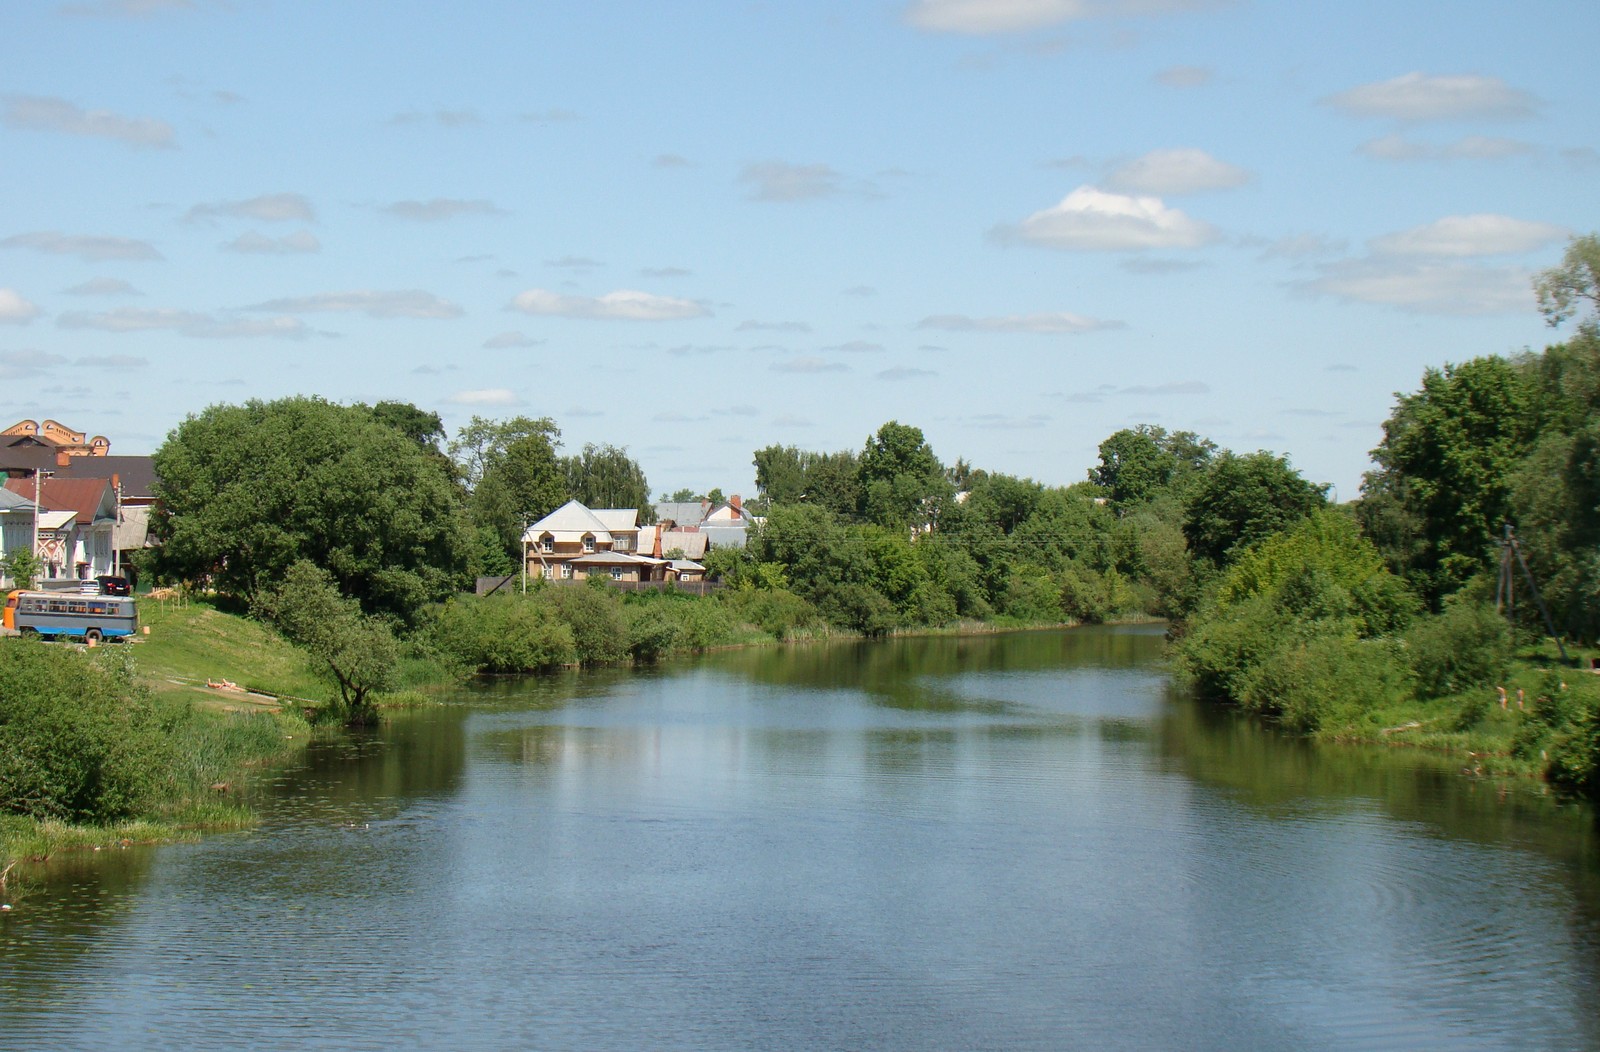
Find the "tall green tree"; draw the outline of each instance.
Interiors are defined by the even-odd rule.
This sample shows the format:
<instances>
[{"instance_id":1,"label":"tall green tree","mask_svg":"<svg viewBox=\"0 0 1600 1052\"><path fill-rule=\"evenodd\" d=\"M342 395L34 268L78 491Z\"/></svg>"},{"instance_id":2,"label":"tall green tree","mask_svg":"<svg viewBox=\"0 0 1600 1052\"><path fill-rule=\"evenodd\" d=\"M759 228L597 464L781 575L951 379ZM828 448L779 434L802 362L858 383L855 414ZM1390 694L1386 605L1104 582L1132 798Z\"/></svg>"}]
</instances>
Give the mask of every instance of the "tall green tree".
<instances>
[{"instance_id":1,"label":"tall green tree","mask_svg":"<svg viewBox=\"0 0 1600 1052\"><path fill-rule=\"evenodd\" d=\"M1512 518L1510 498L1514 476L1538 430L1536 393L1527 370L1497 356L1426 371L1420 391L1400 397L1384 429L1383 442L1371 453L1378 468L1364 479L1361 513L1365 525L1397 571L1408 577L1433 605L1493 563L1503 525Z\"/></svg>"},{"instance_id":2,"label":"tall green tree","mask_svg":"<svg viewBox=\"0 0 1600 1052\"><path fill-rule=\"evenodd\" d=\"M447 452L458 465L469 488L474 488L511 445L521 439L537 436L543 437L552 448L559 448L561 433L554 421L547 417L534 418L519 416L500 421L474 415L449 444Z\"/></svg>"},{"instance_id":3,"label":"tall green tree","mask_svg":"<svg viewBox=\"0 0 1600 1052\"><path fill-rule=\"evenodd\" d=\"M1183 431L1170 434L1163 428L1146 424L1114 433L1099 445L1099 465L1089 470L1089 480L1105 489L1112 504L1119 512L1179 488L1201 475L1217 451L1215 444L1191 432Z\"/></svg>"},{"instance_id":4,"label":"tall green tree","mask_svg":"<svg viewBox=\"0 0 1600 1052\"><path fill-rule=\"evenodd\" d=\"M1262 451L1242 456L1226 451L1214 459L1195 487L1186 507L1183 531L1192 554L1218 565L1228 563L1236 552L1309 516L1326 503L1326 487L1307 482L1289 463L1286 458Z\"/></svg>"},{"instance_id":5,"label":"tall green tree","mask_svg":"<svg viewBox=\"0 0 1600 1052\"><path fill-rule=\"evenodd\" d=\"M572 498L568 477L547 434L534 431L514 440L490 460L471 495L470 508L475 523L494 532L508 554L519 553L522 534L526 527Z\"/></svg>"},{"instance_id":6,"label":"tall green tree","mask_svg":"<svg viewBox=\"0 0 1600 1052\"><path fill-rule=\"evenodd\" d=\"M647 479L641 466L629 456L625 447L585 444L580 453L562 458L561 465L571 497L591 508L634 508L638 510L641 523L653 521L654 512Z\"/></svg>"},{"instance_id":7,"label":"tall green tree","mask_svg":"<svg viewBox=\"0 0 1600 1052\"><path fill-rule=\"evenodd\" d=\"M945 505L953 499L954 488L920 428L889 421L867 440L859 461L860 495L860 513L867 521L896 528L916 528L933 524Z\"/></svg>"},{"instance_id":8,"label":"tall green tree","mask_svg":"<svg viewBox=\"0 0 1600 1052\"><path fill-rule=\"evenodd\" d=\"M343 594L355 597L365 609L410 619L423 604L446 596L459 581L471 543L462 500L446 464L361 406L341 406L316 398L298 397L211 407L179 424L153 458L160 484L152 527L161 542L155 569L166 576L192 580L208 575L221 591L251 599L277 584L294 563L304 559L329 572Z\"/></svg>"}]
</instances>

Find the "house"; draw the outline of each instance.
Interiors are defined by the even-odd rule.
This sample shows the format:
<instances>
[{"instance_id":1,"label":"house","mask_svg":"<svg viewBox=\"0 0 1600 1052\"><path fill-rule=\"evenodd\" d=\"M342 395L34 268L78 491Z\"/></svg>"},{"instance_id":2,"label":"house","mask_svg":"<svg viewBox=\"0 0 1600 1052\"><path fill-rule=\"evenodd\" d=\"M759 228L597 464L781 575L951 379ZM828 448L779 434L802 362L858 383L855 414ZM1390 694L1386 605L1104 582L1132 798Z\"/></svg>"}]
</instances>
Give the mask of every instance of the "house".
<instances>
[{"instance_id":1,"label":"house","mask_svg":"<svg viewBox=\"0 0 1600 1052\"><path fill-rule=\"evenodd\" d=\"M118 564L114 547L114 535L118 517L116 492L109 480L45 477L30 479L7 478L4 488L13 495L31 502L37 492L38 554L45 566L42 576L47 579L88 579L115 572Z\"/></svg>"},{"instance_id":2,"label":"house","mask_svg":"<svg viewBox=\"0 0 1600 1052\"><path fill-rule=\"evenodd\" d=\"M118 503L118 515L113 537L113 545L119 566L125 569L131 556L136 552L154 545L149 532L150 518L156 499L155 490L159 480L150 456L126 455L96 455L86 456L60 457L55 474L57 478L96 478L108 481L116 491Z\"/></svg>"},{"instance_id":3,"label":"house","mask_svg":"<svg viewBox=\"0 0 1600 1052\"><path fill-rule=\"evenodd\" d=\"M592 561L575 567L575 560L598 554L638 555L640 529L637 509L591 509L573 499L531 525L523 534L524 563L528 574L549 579L571 579L604 565L609 574L611 566L625 566L635 576L614 579L650 580L656 577L640 575L640 564L630 562L598 563Z\"/></svg>"},{"instance_id":4,"label":"house","mask_svg":"<svg viewBox=\"0 0 1600 1052\"><path fill-rule=\"evenodd\" d=\"M0 562L10 556L13 551L28 551L33 542L33 532L36 508L31 500L9 490L0 488ZM11 587L15 584L0 568L0 587Z\"/></svg>"},{"instance_id":5,"label":"house","mask_svg":"<svg viewBox=\"0 0 1600 1052\"><path fill-rule=\"evenodd\" d=\"M718 547L745 547L748 528L760 521L746 510L739 495L734 494L727 501L715 504L708 501L692 502L665 502L655 505L656 518L661 525L660 541L662 552L680 549L691 559L703 558L706 549ZM684 543L684 537L691 534L701 535L698 542Z\"/></svg>"},{"instance_id":6,"label":"house","mask_svg":"<svg viewBox=\"0 0 1600 1052\"><path fill-rule=\"evenodd\" d=\"M58 452L73 457L100 457L109 454L110 442L103 436L89 436L85 433L74 431L54 420L47 419L42 422L23 419L0 432L0 445L11 447L37 446L47 449L53 454Z\"/></svg>"}]
</instances>

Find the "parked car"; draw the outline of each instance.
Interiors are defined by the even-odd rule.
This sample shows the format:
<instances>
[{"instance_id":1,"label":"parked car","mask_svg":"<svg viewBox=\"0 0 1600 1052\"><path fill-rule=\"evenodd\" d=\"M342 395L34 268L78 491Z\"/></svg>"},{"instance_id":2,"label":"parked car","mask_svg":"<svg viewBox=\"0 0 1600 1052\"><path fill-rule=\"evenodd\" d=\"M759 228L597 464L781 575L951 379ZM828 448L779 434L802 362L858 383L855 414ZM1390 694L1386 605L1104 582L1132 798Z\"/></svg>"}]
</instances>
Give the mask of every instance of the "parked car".
<instances>
[{"instance_id":1,"label":"parked car","mask_svg":"<svg viewBox=\"0 0 1600 1052\"><path fill-rule=\"evenodd\" d=\"M100 594L111 596L129 596L131 592L131 587L127 578L121 576L107 575L102 575L96 578L99 585Z\"/></svg>"}]
</instances>

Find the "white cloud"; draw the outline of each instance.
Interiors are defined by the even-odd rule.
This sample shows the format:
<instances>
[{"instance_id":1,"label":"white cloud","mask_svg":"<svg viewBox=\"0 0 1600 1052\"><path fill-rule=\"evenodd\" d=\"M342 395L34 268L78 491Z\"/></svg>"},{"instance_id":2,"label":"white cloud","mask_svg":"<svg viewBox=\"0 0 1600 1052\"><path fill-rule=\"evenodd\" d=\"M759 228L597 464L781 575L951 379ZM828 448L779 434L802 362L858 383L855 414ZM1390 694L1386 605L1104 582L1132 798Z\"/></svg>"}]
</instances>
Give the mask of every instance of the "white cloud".
<instances>
[{"instance_id":1,"label":"white cloud","mask_svg":"<svg viewBox=\"0 0 1600 1052\"><path fill-rule=\"evenodd\" d=\"M748 165L743 170L739 179L751 187L750 196L752 200L775 202L791 202L831 196L841 192L840 174L826 164L796 164L774 161Z\"/></svg>"},{"instance_id":2,"label":"white cloud","mask_svg":"<svg viewBox=\"0 0 1600 1052\"><path fill-rule=\"evenodd\" d=\"M396 125L415 125L429 123L448 128L456 128L472 126L481 123L477 112L470 110L439 110L429 113L412 111L398 114L391 118L390 123Z\"/></svg>"},{"instance_id":3,"label":"white cloud","mask_svg":"<svg viewBox=\"0 0 1600 1052\"><path fill-rule=\"evenodd\" d=\"M7 288L0 288L0 324L25 324L31 321L41 313L39 308L14 290Z\"/></svg>"},{"instance_id":4,"label":"white cloud","mask_svg":"<svg viewBox=\"0 0 1600 1052\"><path fill-rule=\"evenodd\" d=\"M210 314L166 308L138 308L126 307L98 313L70 312L60 315L57 320L58 327L69 329L85 329L121 333L157 331L171 331L189 338L212 339L259 338L306 339L312 332L298 319L285 316L256 319L220 318Z\"/></svg>"},{"instance_id":5,"label":"white cloud","mask_svg":"<svg viewBox=\"0 0 1600 1052\"><path fill-rule=\"evenodd\" d=\"M1449 143L1439 144L1421 142L1396 134L1390 134L1366 142L1357 147L1357 152L1379 160L1406 161L1498 160L1511 157L1532 155L1537 152L1534 146L1524 141L1501 137L1481 136L1467 136Z\"/></svg>"},{"instance_id":6,"label":"white cloud","mask_svg":"<svg viewBox=\"0 0 1600 1052\"><path fill-rule=\"evenodd\" d=\"M189 222L205 221L221 217L252 219L264 222L315 222L315 211L308 198L298 193L283 192L234 201L226 201L198 204L190 208L183 218Z\"/></svg>"},{"instance_id":7,"label":"white cloud","mask_svg":"<svg viewBox=\"0 0 1600 1052\"><path fill-rule=\"evenodd\" d=\"M1477 118L1510 119L1529 117L1538 104L1531 94L1511 87L1497 77L1474 75L1430 75L1412 72L1387 81L1359 86L1323 99L1325 103L1355 116L1417 121Z\"/></svg>"},{"instance_id":8,"label":"white cloud","mask_svg":"<svg viewBox=\"0 0 1600 1052\"><path fill-rule=\"evenodd\" d=\"M917 329L932 329L948 331L971 331L996 333L1047 334L1075 334L1125 327L1123 322L1108 321L1068 312L1052 312L996 317L976 318L964 315L936 315L925 318L916 325Z\"/></svg>"},{"instance_id":9,"label":"white cloud","mask_svg":"<svg viewBox=\"0 0 1600 1052\"><path fill-rule=\"evenodd\" d=\"M829 351L851 353L874 353L881 352L886 349L883 345L867 341L855 340L841 344L826 347L822 350Z\"/></svg>"},{"instance_id":10,"label":"white cloud","mask_svg":"<svg viewBox=\"0 0 1600 1052\"><path fill-rule=\"evenodd\" d=\"M829 372L847 372L850 368L843 363L820 358L803 356L776 363L770 367L774 371L802 374L813 374Z\"/></svg>"},{"instance_id":11,"label":"white cloud","mask_svg":"<svg viewBox=\"0 0 1600 1052\"><path fill-rule=\"evenodd\" d=\"M1468 257L1529 252L1563 240L1569 236L1570 230L1551 224L1520 220L1501 215L1476 214L1444 217L1432 223L1373 239L1369 244L1374 254L1390 256Z\"/></svg>"},{"instance_id":12,"label":"white cloud","mask_svg":"<svg viewBox=\"0 0 1600 1052\"><path fill-rule=\"evenodd\" d=\"M1205 394L1210 392L1210 386L1200 381L1176 381L1155 385L1135 385L1116 389L1113 394L1125 396L1164 396Z\"/></svg>"},{"instance_id":13,"label":"white cloud","mask_svg":"<svg viewBox=\"0 0 1600 1052\"><path fill-rule=\"evenodd\" d=\"M39 231L16 235L0 240L0 247L25 248L46 254L71 255L87 262L114 260L159 260L163 258L149 243L128 238L88 235L64 235L57 231Z\"/></svg>"},{"instance_id":14,"label":"white cloud","mask_svg":"<svg viewBox=\"0 0 1600 1052\"><path fill-rule=\"evenodd\" d=\"M747 320L742 322L736 327L735 331L762 331L806 333L811 332L811 326L807 323L795 321L766 322L755 320Z\"/></svg>"},{"instance_id":15,"label":"white cloud","mask_svg":"<svg viewBox=\"0 0 1600 1052\"><path fill-rule=\"evenodd\" d=\"M1263 258L1305 259L1310 257L1334 255L1343 252L1346 246L1345 242L1313 234L1296 234L1285 236L1266 244L1263 250Z\"/></svg>"},{"instance_id":16,"label":"white cloud","mask_svg":"<svg viewBox=\"0 0 1600 1052\"><path fill-rule=\"evenodd\" d=\"M103 370L128 371L142 369L149 365L148 359L136 356L111 354L113 355L86 356L76 359L75 365Z\"/></svg>"},{"instance_id":17,"label":"white cloud","mask_svg":"<svg viewBox=\"0 0 1600 1052\"><path fill-rule=\"evenodd\" d=\"M0 115L0 123L14 129L45 131L115 140L137 148L175 148L175 134L171 125L155 119L126 117L107 110L86 110L64 99L32 96L9 96L5 101L5 109Z\"/></svg>"},{"instance_id":18,"label":"white cloud","mask_svg":"<svg viewBox=\"0 0 1600 1052\"><path fill-rule=\"evenodd\" d=\"M535 288L516 295L511 304L511 308L533 315L588 319L650 321L675 320L705 316L710 313L704 306L691 300L656 295L634 290L618 290L599 297L568 295Z\"/></svg>"},{"instance_id":19,"label":"white cloud","mask_svg":"<svg viewBox=\"0 0 1600 1052\"><path fill-rule=\"evenodd\" d=\"M393 203L384 207L383 211L396 217L414 221L429 222L445 220L465 215L505 215L505 211L487 200L476 199L472 200L435 198L427 201L406 200Z\"/></svg>"},{"instance_id":20,"label":"white cloud","mask_svg":"<svg viewBox=\"0 0 1600 1052\"><path fill-rule=\"evenodd\" d=\"M277 255L315 253L321 250L320 241L310 231L302 230L279 238L272 238L253 231L247 232L221 246L224 250L248 254L260 254Z\"/></svg>"},{"instance_id":21,"label":"white cloud","mask_svg":"<svg viewBox=\"0 0 1600 1052\"><path fill-rule=\"evenodd\" d=\"M899 366L881 371L876 374L877 379L892 382L897 382L925 378L931 378L939 375L936 371L906 366Z\"/></svg>"},{"instance_id":22,"label":"white cloud","mask_svg":"<svg viewBox=\"0 0 1600 1052\"><path fill-rule=\"evenodd\" d=\"M1159 72L1153 79L1161 85L1174 88L1189 89L1207 86L1215 80L1215 73L1208 68L1192 66L1174 66Z\"/></svg>"},{"instance_id":23,"label":"white cloud","mask_svg":"<svg viewBox=\"0 0 1600 1052\"><path fill-rule=\"evenodd\" d=\"M481 345L485 349L526 348L542 345L543 340L530 337L520 331L504 331L489 338Z\"/></svg>"},{"instance_id":24,"label":"white cloud","mask_svg":"<svg viewBox=\"0 0 1600 1052\"><path fill-rule=\"evenodd\" d=\"M1344 300L1390 306L1411 313L1469 316L1515 312L1531 312L1535 306L1530 272L1516 267L1492 268L1455 263L1413 263L1355 260L1326 266L1319 277L1294 286L1302 292L1334 296Z\"/></svg>"},{"instance_id":25,"label":"white cloud","mask_svg":"<svg viewBox=\"0 0 1600 1052\"><path fill-rule=\"evenodd\" d=\"M55 366L67 362L64 357L32 349L0 351L0 380L29 378L42 375Z\"/></svg>"},{"instance_id":26,"label":"white cloud","mask_svg":"<svg viewBox=\"0 0 1600 1052\"><path fill-rule=\"evenodd\" d=\"M85 3L65 4L59 9L62 14L80 17L125 18L143 18L167 12L196 10L195 0L99 0L99 3Z\"/></svg>"},{"instance_id":27,"label":"white cloud","mask_svg":"<svg viewBox=\"0 0 1600 1052\"><path fill-rule=\"evenodd\" d=\"M133 286L124 280L106 277L98 277L65 290L64 294L81 296L143 295Z\"/></svg>"},{"instance_id":28,"label":"white cloud","mask_svg":"<svg viewBox=\"0 0 1600 1052\"><path fill-rule=\"evenodd\" d=\"M275 299L243 308L250 311L265 311L291 314L322 312L359 312L374 318L446 319L460 317L464 312L461 307L425 291L417 290L384 291L359 290Z\"/></svg>"},{"instance_id":29,"label":"white cloud","mask_svg":"<svg viewBox=\"0 0 1600 1052\"><path fill-rule=\"evenodd\" d=\"M1124 17L1163 14L1212 8L1223 5L1219 0L912 0L905 9L904 18L911 25L922 30L970 35L986 35L1039 29L1069 21L1097 17Z\"/></svg>"},{"instance_id":30,"label":"white cloud","mask_svg":"<svg viewBox=\"0 0 1600 1052\"><path fill-rule=\"evenodd\" d=\"M1168 195L1237 188L1249 182L1252 176L1244 169L1220 160L1203 150L1195 148L1175 148L1152 151L1117 168L1107 176L1107 185L1112 189L1137 194Z\"/></svg>"},{"instance_id":31,"label":"white cloud","mask_svg":"<svg viewBox=\"0 0 1600 1052\"><path fill-rule=\"evenodd\" d=\"M996 231L1002 237L1015 237L1036 245L1070 250L1105 251L1198 247L1216 241L1219 235L1215 228L1164 205L1157 197L1110 194L1091 186L1081 186L1068 195L1059 204L1031 215L1014 228Z\"/></svg>"},{"instance_id":32,"label":"white cloud","mask_svg":"<svg viewBox=\"0 0 1600 1052\"><path fill-rule=\"evenodd\" d=\"M990 430L1032 430L1044 427L1052 418L1045 414L1034 414L1024 417L1018 417L995 413L986 413L963 418L963 423L974 428Z\"/></svg>"},{"instance_id":33,"label":"white cloud","mask_svg":"<svg viewBox=\"0 0 1600 1052\"><path fill-rule=\"evenodd\" d=\"M492 388L460 391L449 396L444 400L449 404L469 406L502 407L513 407L525 404L521 397L511 390L502 388Z\"/></svg>"}]
</instances>

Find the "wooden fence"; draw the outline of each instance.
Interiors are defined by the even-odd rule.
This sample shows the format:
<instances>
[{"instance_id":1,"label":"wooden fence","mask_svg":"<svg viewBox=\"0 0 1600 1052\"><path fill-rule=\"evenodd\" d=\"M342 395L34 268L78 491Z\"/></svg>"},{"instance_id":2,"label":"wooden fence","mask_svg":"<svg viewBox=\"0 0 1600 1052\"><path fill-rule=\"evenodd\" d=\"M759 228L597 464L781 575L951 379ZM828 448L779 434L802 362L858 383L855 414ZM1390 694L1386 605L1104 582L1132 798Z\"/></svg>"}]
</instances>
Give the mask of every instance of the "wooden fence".
<instances>
[{"instance_id":1,"label":"wooden fence","mask_svg":"<svg viewBox=\"0 0 1600 1052\"><path fill-rule=\"evenodd\" d=\"M725 587L723 581L645 581L639 582L606 580L606 586L623 592L660 591L674 591L686 594L703 596L711 594ZM508 592L515 593L521 591L523 578L519 575L480 577L476 579L475 592L480 595ZM563 587L587 584L587 580L575 578L543 580L545 585ZM531 586L539 578L531 577L527 580Z\"/></svg>"}]
</instances>

